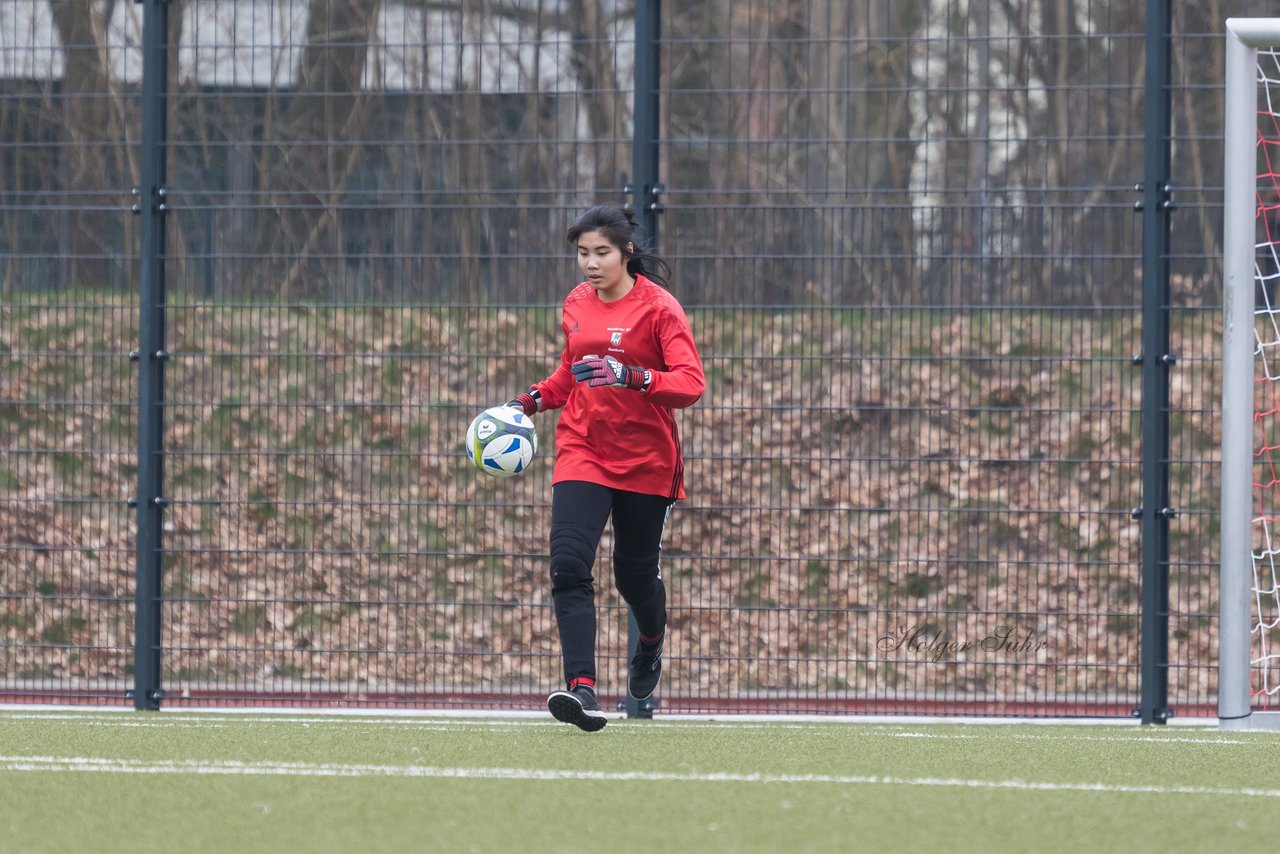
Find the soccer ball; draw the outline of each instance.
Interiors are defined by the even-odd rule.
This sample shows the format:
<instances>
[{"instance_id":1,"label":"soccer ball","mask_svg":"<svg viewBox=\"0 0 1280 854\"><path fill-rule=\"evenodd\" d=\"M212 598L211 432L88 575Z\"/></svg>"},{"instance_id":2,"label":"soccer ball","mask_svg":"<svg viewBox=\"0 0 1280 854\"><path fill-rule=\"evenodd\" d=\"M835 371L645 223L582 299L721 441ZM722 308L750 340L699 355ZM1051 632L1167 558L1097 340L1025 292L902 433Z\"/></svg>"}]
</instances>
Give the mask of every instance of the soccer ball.
<instances>
[{"instance_id":1,"label":"soccer ball","mask_svg":"<svg viewBox=\"0 0 1280 854\"><path fill-rule=\"evenodd\" d=\"M537 448L537 435L532 420L520 409L503 405L486 409L471 422L466 434L465 446L468 459L476 468L493 477L507 478L523 472L533 459Z\"/></svg>"}]
</instances>

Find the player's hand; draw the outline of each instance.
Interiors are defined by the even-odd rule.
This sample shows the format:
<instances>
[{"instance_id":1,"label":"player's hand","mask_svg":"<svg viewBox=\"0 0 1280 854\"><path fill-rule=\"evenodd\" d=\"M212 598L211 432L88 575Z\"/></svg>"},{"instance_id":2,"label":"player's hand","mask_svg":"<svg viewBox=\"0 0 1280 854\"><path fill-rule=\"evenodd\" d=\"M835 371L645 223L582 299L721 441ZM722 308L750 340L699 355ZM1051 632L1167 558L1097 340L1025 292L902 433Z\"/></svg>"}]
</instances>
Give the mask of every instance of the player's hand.
<instances>
[{"instance_id":1,"label":"player's hand","mask_svg":"<svg viewBox=\"0 0 1280 854\"><path fill-rule=\"evenodd\" d=\"M527 416L531 416L537 413L541 408L541 396L539 392L531 389L530 391L517 396L505 405L509 407L521 410Z\"/></svg>"},{"instance_id":2,"label":"player's hand","mask_svg":"<svg viewBox=\"0 0 1280 854\"><path fill-rule=\"evenodd\" d=\"M625 365L612 356L600 357L592 355L583 358L572 364L571 369L577 382L587 382L589 387L617 387L643 391L647 389L651 380L651 373L646 369Z\"/></svg>"}]
</instances>

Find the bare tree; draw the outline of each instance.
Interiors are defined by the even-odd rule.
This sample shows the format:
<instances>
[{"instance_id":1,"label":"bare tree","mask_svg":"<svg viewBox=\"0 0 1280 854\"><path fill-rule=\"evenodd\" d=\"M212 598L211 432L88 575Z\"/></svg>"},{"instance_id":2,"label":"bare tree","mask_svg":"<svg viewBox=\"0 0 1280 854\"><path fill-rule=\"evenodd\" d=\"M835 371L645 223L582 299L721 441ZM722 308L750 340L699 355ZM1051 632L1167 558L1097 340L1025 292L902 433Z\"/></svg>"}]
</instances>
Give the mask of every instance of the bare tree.
<instances>
[{"instance_id":1,"label":"bare tree","mask_svg":"<svg viewBox=\"0 0 1280 854\"><path fill-rule=\"evenodd\" d=\"M64 204L68 212L65 252L69 285L98 286L111 281L111 256L119 254L119 234L112 231L112 214L104 208L111 204L123 210L126 187L103 184L113 175L122 180L125 176L114 157L123 131L118 111L112 100L113 88L106 53L106 32L117 0L99 3L88 0L50 0L53 19L63 47L64 65L61 123L70 144L61 149L66 159L59 171L65 176L66 195ZM105 190L118 192L120 201L106 201Z\"/></svg>"},{"instance_id":2,"label":"bare tree","mask_svg":"<svg viewBox=\"0 0 1280 854\"><path fill-rule=\"evenodd\" d=\"M1173 135L1175 139L1175 158L1173 166L1176 199L1181 203L1172 222L1174 245L1200 247L1200 258L1190 252L1178 253L1183 256L1173 273L1190 276L1189 287L1174 289L1178 296L1217 301L1219 277L1212 274L1221 267L1221 219L1216 201L1223 174L1223 147L1218 144L1223 127L1225 103L1221 88L1191 85L1180 87L1172 104ZM1225 42L1220 39L1176 39L1174 43L1174 68L1196 69L1203 82L1217 81L1216 71L1225 67ZM1173 5L1173 31L1177 33L1215 32L1228 15L1221 0L1198 0Z\"/></svg>"},{"instance_id":3,"label":"bare tree","mask_svg":"<svg viewBox=\"0 0 1280 854\"><path fill-rule=\"evenodd\" d=\"M304 277L310 281L341 279L341 270L317 261L316 256L326 254L338 259L343 253L338 208L363 150L362 133L374 94L363 86L366 60L380 3L366 0L313 0L297 83L289 95L280 127L274 128L282 155L264 174L274 192L273 223L259 230L259 252L284 252L292 259L278 288L286 297Z\"/></svg>"},{"instance_id":4,"label":"bare tree","mask_svg":"<svg viewBox=\"0 0 1280 854\"><path fill-rule=\"evenodd\" d=\"M993 182L1022 207L1020 227L1003 237L1027 251L1058 247L1046 263L1018 270L1011 285L1027 289L1027 297L1080 300L1097 304L1128 296L1124 287L1132 282L1132 269L1109 260L1132 252L1130 231L1112 218L1125 214L1100 203L1118 186L1131 186L1140 176L1140 152L1130 140L1141 136L1141 52L1132 49L1132 39L1101 37L1081 31L1082 14L1076 0L1040 6L1038 16L1025 5L1001 0L1002 26L1018 38L995 41L1011 47L992 51L991 62L1018 97L1006 96L995 105L1013 126L1025 127ZM1115 33L1141 32L1138 11L1132 6L1115 10L1107 22ZM1138 79L1124 76L1127 69L1138 71ZM1117 78L1129 85L1113 85Z\"/></svg>"},{"instance_id":5,"label":"bare tree","mask_svg":"<svg viewBox=\"0 0 1280 854\"><path fill-rule=\"evenodd\" d=\"M610 36L611 21L605 10L603 0L570 0L573 41L573 64L586 107L590 132L597 155L595 162L595 188L597 192L607 189L616 190L625 159L623 152L629 149L628 129L630 125L630 111L618 81L614 45Z\"/></svg>"},{"instance_id":6,"label":"bare tree","mask_svg":"<svg viewBox=\"0 0 1280 854\"><path fill-rule=\"evenodd\" d=\"M839 0L805 0L794 3L791 17L777 22L782 28L798 28L798 33L778 32L796 45L793 61L782 66L779 84L797 94L790 105L789 134L807 141L793 147L781 173L807 216L793 218L786 251L799 255L807 241L821 247L815 255L829 257L829 263L814 265L809 274L811 297L821 300L890 301L910 294L919 284L913 270L910 177L916 146L912 136L913 119L909 95L914 85L908 47L922 17L919 2L909 0L891 4L853 4ZM777 298L795 296L778 292Z\"/></svg>"}]
</instances>

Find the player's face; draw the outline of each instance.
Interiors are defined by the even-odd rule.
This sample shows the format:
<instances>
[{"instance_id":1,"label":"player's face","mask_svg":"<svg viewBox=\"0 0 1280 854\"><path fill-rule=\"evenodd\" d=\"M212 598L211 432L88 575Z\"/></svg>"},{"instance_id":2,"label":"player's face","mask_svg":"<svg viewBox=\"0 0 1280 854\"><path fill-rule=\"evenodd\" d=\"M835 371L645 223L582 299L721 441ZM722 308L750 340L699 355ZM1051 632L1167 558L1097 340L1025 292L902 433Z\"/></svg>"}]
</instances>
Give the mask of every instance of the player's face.
<instances>
[{"instance_id":1,"label":"player's face","mask_svg":"<svg viewBox=\"0 0 1280 854\"><path fill-rule=\"evenodd\" d=\"M596 290L601 299L607 302L624 297L634 283L634 279L627 272L622 250L597 231L591 231L580 235L577 244L577 258L579 266L586 279Z\"/></svg>"}]
</instances>

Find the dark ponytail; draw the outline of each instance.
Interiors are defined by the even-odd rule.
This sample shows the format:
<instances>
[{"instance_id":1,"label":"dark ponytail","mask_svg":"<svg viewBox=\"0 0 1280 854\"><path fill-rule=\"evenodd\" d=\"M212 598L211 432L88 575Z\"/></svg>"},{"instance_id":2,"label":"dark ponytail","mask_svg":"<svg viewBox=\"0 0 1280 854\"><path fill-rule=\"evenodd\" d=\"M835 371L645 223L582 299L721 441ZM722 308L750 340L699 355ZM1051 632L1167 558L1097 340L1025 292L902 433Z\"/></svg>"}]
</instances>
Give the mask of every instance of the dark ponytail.
<instances>
[{"instance_id":1,"label":"dark ponytail","mask_svg":"<svg viewBox=\"0 0 1280 854\"><path fill-rule=\"evenodd\" d=\"M641 275L665 287L669 287L670 265L662 258L641 248L634 237L638 224L634 211L619 204L603 204L591 208L581 215L574 225L568 229L567 238L570 243L576 244L581 235L590 232L598 232L621 251L625 260L627 272L633 276ZM626 249L628 242L634 247L631 252Z\"/></svg>"}]
</instances>

